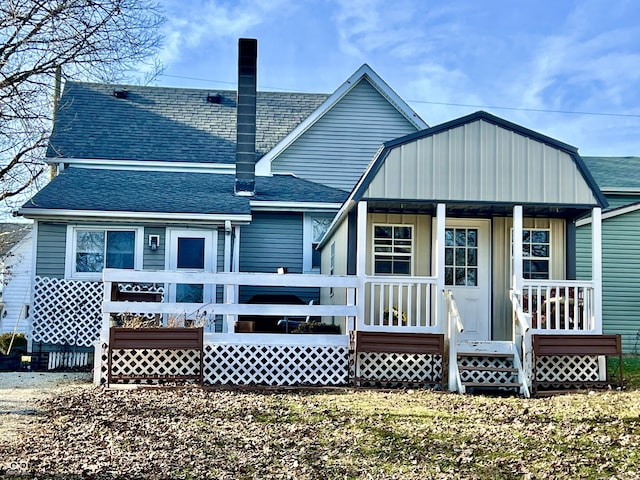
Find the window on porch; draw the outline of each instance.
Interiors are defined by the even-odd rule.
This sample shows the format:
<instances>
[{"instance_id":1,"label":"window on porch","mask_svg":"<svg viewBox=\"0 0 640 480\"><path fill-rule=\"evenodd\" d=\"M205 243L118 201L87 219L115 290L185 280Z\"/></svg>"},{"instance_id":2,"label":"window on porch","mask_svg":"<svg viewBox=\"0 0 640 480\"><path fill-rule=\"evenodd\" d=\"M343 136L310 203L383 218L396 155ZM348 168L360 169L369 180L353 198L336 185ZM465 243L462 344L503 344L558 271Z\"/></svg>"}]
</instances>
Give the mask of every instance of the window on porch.
<instances>
[{"instance_id":1,"label":"window on porch","mask_svg":"<svg viewBox=\"0 0 640 480\"><path fill-rule=\"evenodd\" d=\"M403 225L379 224L374 226L374 236L373 240L374 254L374 273L381 275L412 275L413 255L413 225Z\"/></svg>"},{"instance_id":2,"label":"window on porch","mask_svg":"<svg viewBox=\"0 0 640 480\"><path fill-rule=\"evenodd\" d=\"M551 259L551 229L523 229L522 247L523 251L523 275L524 279L544 280L550 279ZM511 251L513 251L513 240L512 247Z\"/></svg>"}]
</instances>

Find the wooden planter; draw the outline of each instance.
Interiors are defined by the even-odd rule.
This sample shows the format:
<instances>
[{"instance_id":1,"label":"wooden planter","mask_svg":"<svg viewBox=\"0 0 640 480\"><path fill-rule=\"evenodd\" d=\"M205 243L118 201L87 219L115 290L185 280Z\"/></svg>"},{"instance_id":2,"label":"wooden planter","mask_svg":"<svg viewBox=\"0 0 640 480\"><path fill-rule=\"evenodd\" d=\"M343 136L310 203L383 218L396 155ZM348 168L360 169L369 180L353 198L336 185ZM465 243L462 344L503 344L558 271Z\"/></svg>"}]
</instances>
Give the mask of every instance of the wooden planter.
<instances>
[{"instance_id":1,"label":"wooden planter","mask_svg":"<svg viewBox=\"0 0 640 480\"><path fill-rule=\"evenodd\" d=\"M114 380L150 380L154 379L185 380L196 379L201 385L203 376L203 328L135 328L113 327L110 330L108 370L108 385ZM162 375L143 374L145 373L112 376L113 351L122 350L193 350L198 351L200 360L198 372L191 375L172 374Z\"/></svg>"}]
</instances>

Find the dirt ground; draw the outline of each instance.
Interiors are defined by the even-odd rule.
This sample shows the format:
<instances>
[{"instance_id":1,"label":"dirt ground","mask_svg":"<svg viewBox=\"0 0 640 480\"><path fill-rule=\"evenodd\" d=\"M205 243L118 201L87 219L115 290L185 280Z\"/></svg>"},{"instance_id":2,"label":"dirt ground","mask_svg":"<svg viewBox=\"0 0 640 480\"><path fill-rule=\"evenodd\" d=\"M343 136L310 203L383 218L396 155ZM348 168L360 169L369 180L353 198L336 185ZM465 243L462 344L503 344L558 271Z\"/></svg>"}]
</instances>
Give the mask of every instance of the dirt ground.
<instances>
[{"instance_id":1,"label":"dirt ground","mask_svg":"<svg viewBox=\"0 0 640 480\"><path fill-rule=\"evenodd\" d=\"M71 389L86 388L92 388L92 373L20 372L0 372L0 438L4 442L13 442L29 424L32 418L38 411L38 401L47 397L62 393Z\"/></svg>"}]
</instances>

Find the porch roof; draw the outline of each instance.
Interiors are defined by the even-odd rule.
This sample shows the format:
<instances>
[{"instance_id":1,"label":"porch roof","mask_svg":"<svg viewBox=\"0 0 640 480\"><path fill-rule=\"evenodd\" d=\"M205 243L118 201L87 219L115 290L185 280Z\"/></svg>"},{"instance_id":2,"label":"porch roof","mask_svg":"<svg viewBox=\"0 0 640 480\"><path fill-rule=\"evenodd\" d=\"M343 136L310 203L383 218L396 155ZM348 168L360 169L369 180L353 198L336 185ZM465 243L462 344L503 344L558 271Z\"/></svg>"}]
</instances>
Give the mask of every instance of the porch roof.
<instances>
[{"instance_id":1,"label":"porch roof","mask_svg":"<svg viewBox=\"0 0 640 480\"><path fill-rule=\"evenodd\" d=\"M78 168L67 168L23 206L19 213L26 216L41 215L45 211L71 211L82 217L83 211L102 212L124 212L208 215L234 215L247 216L251 214L251 201L278 201L285 204L289 202L298 204L341 203L345 200L346 192L310 182L290 175L276 175L269 177L256 177L256 195L252 197L235 196L233 192L235 176L230 174L219 174Z\"/></svg>"}]
</instances>

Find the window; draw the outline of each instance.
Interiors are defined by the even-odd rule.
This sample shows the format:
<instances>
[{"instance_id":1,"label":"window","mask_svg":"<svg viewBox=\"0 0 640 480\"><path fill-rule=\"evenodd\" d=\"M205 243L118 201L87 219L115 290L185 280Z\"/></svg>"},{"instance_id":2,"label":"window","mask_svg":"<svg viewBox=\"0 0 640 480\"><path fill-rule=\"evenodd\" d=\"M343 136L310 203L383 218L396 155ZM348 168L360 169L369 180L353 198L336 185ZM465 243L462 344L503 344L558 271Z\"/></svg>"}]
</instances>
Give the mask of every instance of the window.
<instances>
[{"instance_id":1,"label":"window","mask_svg":"<svg viewBox=\"0 0 640 480\"><path fill-rule=\"evenodd\" d=\"M409 225L374 225L374 237L373 241L374 259L374 273L385 275L412 275L413 230L413 226Z\"/></svg>"},{"instance_id":2,"label":"window","mask_svg":"<svg viewBox=\"0 0 640 480\"><path fill-rule=\"evenodd\" d=\"M550 279L550 230L544 229L525 229L523 232L523 277L526 279Z\"/></svg>"},{"instance_id":3,"label":"window","mask_svg":"<svg viewBox=\"0 0 640 480\"><path fill-rule=\"evenodd\" d=\"M478 228L445 228L445 285L450 286L478 286Z\"/></svg>"},{"instance_id":4,"label":"window","mask_svg":"<svg viewBox=\"0 0 640 480\"><path fill-rule=\"evenodd\" d=\"M68 263L70 277L98 279L104 267L105 268L133 269L142 267L137 265L137 261L141 261L141 254L136 254L136 237L143 238L138 233L137 229L115 229L109 230L84 227L82 228L72 228L68 236L68 245L71 244L71 250Z\"/></svg>"},{"instance_id":5,"label":"window","mask_svg":"<svg viewBox=\"0 0 640 480\"><path fill-rule=\"evenodd\" d=\"M317 248L320 242L327 231L333 219L333 216L311 215L305 214L304 221L304 258L303 260L305 272L319 272L321 265L321 253Z\"/></svg>"}]
</instances>

